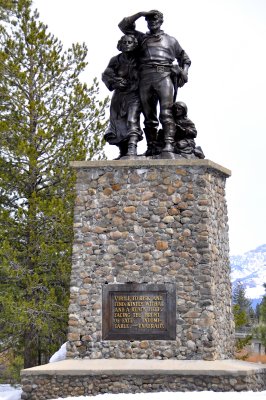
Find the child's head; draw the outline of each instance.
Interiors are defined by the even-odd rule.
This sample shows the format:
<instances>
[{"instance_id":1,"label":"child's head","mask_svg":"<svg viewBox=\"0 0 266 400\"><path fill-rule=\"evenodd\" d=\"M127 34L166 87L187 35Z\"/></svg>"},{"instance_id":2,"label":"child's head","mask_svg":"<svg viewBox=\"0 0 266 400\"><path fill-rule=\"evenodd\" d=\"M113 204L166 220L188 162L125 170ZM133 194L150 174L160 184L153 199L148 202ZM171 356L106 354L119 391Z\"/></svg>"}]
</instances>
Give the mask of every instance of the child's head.
<instances>
[{"instance_id":1,"label":"child's head","mask_svg":"<svg viewBox=\"0 0 266 400\"><path fill-rule=\"evenodd\" d=\"M174 118L186 117L187 115L187 107L185 103L179 101L174 103L173 106L172 111L173 109L173 114Z\"/></svg>"},{"instance_id":2,"label":"child's head","mask_svg":"<svg viewBox=\"0 0 266 400\"><path fill-rule=\"evenodd\" d=\"M123 35L118 42L117 47L118 50L122 52L129 52L135 50L138 45L138 42L135 36L130 34L126 35Z\"/></svg>"}]
</instances>

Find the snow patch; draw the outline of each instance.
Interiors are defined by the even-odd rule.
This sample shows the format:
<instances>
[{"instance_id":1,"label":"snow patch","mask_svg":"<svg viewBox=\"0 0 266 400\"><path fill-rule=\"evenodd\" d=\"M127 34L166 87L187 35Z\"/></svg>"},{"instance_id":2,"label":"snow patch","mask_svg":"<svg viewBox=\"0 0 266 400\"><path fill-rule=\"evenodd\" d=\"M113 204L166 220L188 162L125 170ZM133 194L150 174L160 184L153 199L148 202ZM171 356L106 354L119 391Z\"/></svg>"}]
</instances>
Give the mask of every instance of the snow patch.
<instances>
[{"instance_id":1,"label":"snow patch","mask_svg":"<svg viewBox=\"0 0 266 400\"><path fill-rule=\"evenodd\" d=\"M66 348L67 342L65 342L56 353L53 354L49 361L49 363L61 361L66 359L67 348L66 350Z\"/></svg>"},{"instance_id":2,"label":"snow patch","mask_svg":"<svg viewBox=\"0 0 266 400\"><path fill-rule=\"evenodd\" d=\"M3 400L20 400L21 398L22 389L13 387L11 385L7 384L3 384L1 385L0 386L0 399Z\"/></svg>"}]
</instances>

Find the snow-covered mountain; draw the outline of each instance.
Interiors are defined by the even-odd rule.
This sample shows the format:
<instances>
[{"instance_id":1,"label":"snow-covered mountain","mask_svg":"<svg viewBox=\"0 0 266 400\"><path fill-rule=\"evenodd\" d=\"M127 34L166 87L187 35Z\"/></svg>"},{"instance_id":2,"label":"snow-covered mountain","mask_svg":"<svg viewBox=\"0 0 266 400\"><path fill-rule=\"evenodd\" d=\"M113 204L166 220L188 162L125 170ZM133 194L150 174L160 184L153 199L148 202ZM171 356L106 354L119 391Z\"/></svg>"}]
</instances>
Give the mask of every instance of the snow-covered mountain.
<instances>
[{"instance_id":1,"label":"snow-covered mountain","mask_svg":"<svg viewBox=\"0 0 266 400\"><path fill-rule=\"evenodd\" d=\"M259 303L262 297L266 293L262 283L266 283L266 244L260 246L253 250L247 252L242 255L230 256L231 272L231 281L234 290L235 285L239 282L243 283L246 290L246 296L252 300L253 308L258 303Z\"/></svg>"}]
</instances>

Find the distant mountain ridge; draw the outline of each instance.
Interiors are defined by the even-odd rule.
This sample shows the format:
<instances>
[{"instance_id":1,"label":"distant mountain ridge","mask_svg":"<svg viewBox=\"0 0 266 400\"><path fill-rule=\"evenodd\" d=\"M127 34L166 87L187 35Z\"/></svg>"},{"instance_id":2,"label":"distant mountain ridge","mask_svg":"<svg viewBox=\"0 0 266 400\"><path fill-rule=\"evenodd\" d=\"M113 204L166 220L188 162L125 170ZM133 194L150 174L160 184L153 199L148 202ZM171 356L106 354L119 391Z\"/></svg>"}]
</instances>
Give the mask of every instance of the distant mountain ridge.
<instances>
[{"instance_id":1,"label":"distant mountain ridge","mask_svg":"<svg viewBox=\"0 0 266 400\"><path fill-rule=\"evenodd\" d=\"M231 280L233 289L239 281L245 286L246 292L247 297L251 299L253 307L261 301L262 297L265 293L265 290L262 283L266 283L266 243L254 249L247 252L242 255L230 256L231 272Z\"/></svg>"}]
</instances>

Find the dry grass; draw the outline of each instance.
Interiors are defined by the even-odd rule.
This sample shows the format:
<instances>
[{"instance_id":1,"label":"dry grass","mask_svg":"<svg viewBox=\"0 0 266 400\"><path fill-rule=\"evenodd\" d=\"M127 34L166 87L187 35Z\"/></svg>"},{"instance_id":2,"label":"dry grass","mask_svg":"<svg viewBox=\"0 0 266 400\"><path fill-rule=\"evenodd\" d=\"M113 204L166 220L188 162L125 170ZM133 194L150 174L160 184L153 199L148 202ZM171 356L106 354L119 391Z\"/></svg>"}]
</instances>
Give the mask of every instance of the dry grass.
<instances>
[{"instance_id":1,"label":"dry grass","mask_svg":"<svg viewBox=\"0 0 266 400\"><path fill-rule=\"evenodd\" d=\"M266 354L262 355L257 353L250 353L246 359L244 360L250 362L266 364Z\"/></svg>"},{"instance_id":2,"label":"dry grass","mask_svg":"<svg viewBox=\"0 0 266 400\"><path fill-rule=\"evenodd\" d=\"M256 353L251 352L248 348L245 348L235 353L235 358L239 360L250 362L266 364L266 354L262 354Z\"/></svg>"}]
</instances>

